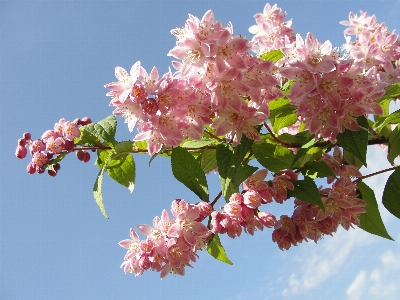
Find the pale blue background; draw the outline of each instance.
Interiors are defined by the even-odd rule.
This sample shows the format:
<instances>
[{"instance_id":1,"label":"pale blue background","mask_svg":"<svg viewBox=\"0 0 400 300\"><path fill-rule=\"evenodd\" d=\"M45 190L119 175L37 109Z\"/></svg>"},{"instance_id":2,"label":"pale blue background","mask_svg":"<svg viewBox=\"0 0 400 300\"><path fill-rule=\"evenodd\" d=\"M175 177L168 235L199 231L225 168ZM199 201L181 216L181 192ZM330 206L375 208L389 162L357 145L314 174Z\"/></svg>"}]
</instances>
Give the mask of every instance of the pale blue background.
<instances>
[{"instance_id":1,"label":"pale blue background","mask_svg":"<svg viewBox=\"0 0 400 300\"><path fill-rule=\"evenodd\" d=\"M233 23L235 35L240 33L251 39L248 29L254 23L253 14L263 11L265 1L0 1L0 131L0 230L1 234L0 299L60 299L280 299L286 297L290 299L396 299L399 294L400 262L400 221L382 209L383 218L395 242L372 236L359 229L338 232L334 238L327 237L318 244L304 243L283 253L271 241L271 231L257 232L254 237L245 235L234 240L221 238L226 250L234 265L230 266L215 260L203 251L193 269L188 268L185 278L169 276L161 282L158 273L148 272L138 278L125 274L119 267L126 251L116 244L129 236L129 228L142 223L148 223L176 198L183 198L192 203L198 202L195 196L172 177L169 160L159 157L148 168L148 155L135 155L137 170L136 188L133 194L107 177L104 182L104 198L109 220L103 218L92 196L92 188L98 169L93 165L94 159L85 165L70 154L62 163L62 168L56 178L44 175L30 175L24 172L29 159L18 161L14 156L16 141L24 131L30 131L35 139L62 117L71 120L88 116L97 122L113 112L103 85L115 80L114 66L122 66L128 70L138 59L149 72L155 64L162 75L168 70L172 58L165 56L176 43L169 30L183 26L188 13L201 17L209 9L213 9L217 20ZM293 28L304 36L310 30L321 42L329 38L334 46L344 44L342 20L346 20L350 11L357 13L361 9L377 16L379 22L386 22L390 30L400 28L400 1L323 1L280 1L279 5L293 20ZM369 164L372 170L378 170L384 163L385 153L372 149ZM368 181L380 198L387 174ZM124 140L134 138L120 118L117 139ZM219 191L219 184L215 175L209 175L212 199ZM267 211L291 214L292 202L283 207L271 206Z\"/></svg>"}]
</instances>

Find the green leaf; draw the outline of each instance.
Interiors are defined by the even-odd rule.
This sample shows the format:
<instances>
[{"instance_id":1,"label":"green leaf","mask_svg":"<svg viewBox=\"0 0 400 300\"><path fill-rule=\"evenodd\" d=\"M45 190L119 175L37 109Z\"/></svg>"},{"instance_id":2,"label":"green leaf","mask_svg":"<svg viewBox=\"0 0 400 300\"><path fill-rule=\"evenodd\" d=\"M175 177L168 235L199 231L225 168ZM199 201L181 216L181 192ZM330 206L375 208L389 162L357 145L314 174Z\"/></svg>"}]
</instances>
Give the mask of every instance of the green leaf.
<instances>
[{"instance_id":1,"label":"green leaf","mask_svg":"<svg viewBox=\"0 0 400 300\"><path fill-rule=\"evenodd\" d=\"M278 114L272 119L270 119L271 123L273 126L273 131L277 133L280 129L284 128L293 124L296 123L297 119L297 115L293 112L293 107L289 106L291 107L289 107Z\"/></svg>"},{"instance_id":2,"label":"green leaf","mask_svg":"<svg viewBox=\"0 0 400 300\"><path fill-rule=\"evenodd\" d=\"M271 60L275 62L275 63L280 59L284 57L284 55L282 51L278 49L279 50L275 50L262 54L260 57L262 60L267 61Z\"/></svg>"},{"instance_id":3,"label":"green leaf","mask_svg":"<svg viewBox=\"0 0 400 300\"><path fill-rule=\"evenodd\" d=\"M292 163L295 156L292 151L282 146L265 143L255 143L252 147L253 154L254 154L258 162L267 169L273 172L277 172L281 170L290 168Z\"/></svg>"},{"instance_id":4,"label":"green leaf","mask_svg":"<svg viewBox=\"0 0 400 300\"><path fill-rule=\"evenodd\" d=\"M313 136L310 136L304 143L301 147L302 148L298 148L297 152L292 163L291 167L302 157L307 154L307 151L315 144L315 140Z\"/></svg>"},{"instance_id":5,"label":"green leaf","mask_svg":"<svg viewBox=\"0 0 400 300\"><path fill-rule=\"evenodd\" d=\"M398 125L392 132L389 136L388 145L388 161L392 164L394 163L394 159L400 155L400 125Z\"/></svg>"},{"instance_id":6,"label":"green leaf","mask_svg":"<svg viewBox=\"0 0 400 300\"><path fill-rule=\"evenodd\" d=\"M400 110L397 110L385 118L381 118L377 123L376 126L377 124L376 128L379 129L389 124L399 124L400 122Z\"/></svg>"},{"instance_id":7,"label":"green leaf","mask_svg":"<svg viewBox=\"0 0 400 300\"><path fill-rule=\"evenodd\" d=\"M396 168L394 172L390 175L386 183L385 188L383 192L382 202L386 209L391 213L398 218L400 218L400 168Z\"/></svg>"},{"instance_id":8,"label":"green leaf","mask_svg":"<svg viewBox=\"0 0 400 300\"><path fill-rule=\"evenodd\" d=\"M114 145L116 144L115 137L117 122L115 116L111 115L106 118L102 120L97 123L92 123L82 127L84 131L86 131L101 140L103 140L113 146Z\"/></svg>"},{"instance_id":9,"label":"green leaf","mask_svg":"<svg viewBox=\"0 0 400 300\"><path fill-rule=\"evenodd\" d=\"M380 101L396 99L400 94L400 83L395 83L385 88L385 92L386 91L383 97L378 100L380 103Z\"/></svg>"},{"instance_id":10,"label":"green leaf","mask_svg":"<svg viewBox=\"0 0 400 300\"><path fill-rule=\"evenodd\" d=\"M100 209L104 217L108 219L108 217L105 210L104 203L102 195L102 182L103 178L106 168L108 162L111 157L112 153L111 152L107 154L109 155L108 156L104 163L104 164L99 173L96 179L93 189L93 195L96 201L96 202Z\"/></svg>"},{"instance_id":11,"label":"green leaf","mask_svg":"<svg viewBox=\"0 0 400 300\"><path fill-rule=\"evenodd\" d=\"M366 202L366 213L360 214L360 228L368 232L388 239L393 240L388 233L382 220L378 207L374 192L370 187L363 182L358 182L358 190L362 199Z\"/></svg>"},{"instance_id":12,"label":"green leaf","mask_svg":"<svg viewBox=\"0 0 400 300\"><path fill-rule=\"evenodd\" d=\"M172 171L176 179L182 183L200 197L203 201L208 202L209 200L208 187L205 174L203 170L198 163L194 157L186 150L180 147L177 147L172 149L171 159Z\"/></svg>"},{"instance_id":13,"label":"green leaf","mask_svg":"<svg viewBox=\"0 0 400 300\"><path fill-rule=\"evenodd\" d=\"M349 164L354 165L356 165L359 170L363 165L363 163L356 157L350 152L345 150L343 156L344 160Z\"/></svg>"},{"instance_id":14,"label":"green leaf","mask_svg":"<svg viewBox=\"0 0 400 300\"><path fill-rule=\"evenodd\" d=\"M114 155L108 163L107 168L108 175L114 180L123 186L129 189L132 194L132 190L133 192L135 181L135 165L134 160L132 154L127 153L120 154Z\"/></svg>"},{"instance_id":15,"label":"green leaf","mask_svg":"<svg viewBox=\"0 0 400 300\"><path fill-rule=\"evenodd\" d=\"M340 146L352 153L355 156L362 162L364 166L367 166L366 159L366 155L368 143L368 131L364 128L368 128L368 120L364 116L356 118L360 127L359 131L352 131L347 129L342 133L337 134L337 140Z\"/></svg>"},{"instance_id":16,"label":"green leaf","mask_svg":"<svg viewBox=\"0 0 400 300\"><path fill-rule=\"evenodd\" d=\"M221 261L230 265L234 265L233 264L227 256L225 251L220 241L218 234L213 234L212 238L209 242L207 246L207 250L210 255L216 259Z\"/></svg>"},{"instance_id":17,"label":"green leaf","mask_svg":"<svg viewBox=\"0 0 400 300\"><path fill-rule=\"evenodd\" d=\"M314 181L312 180L307 179L305 180L297 180L293 181L294 189L293 191L289 190L287 190L289 198L290 197L294 197L305 202L315 205L319 207L324 211L325 211L323 203L318 189Z\"/></svg>"},{"instance_id":18,"label":"green leaf","mask_svg":"<svg viewBox=\"0 0 400 300\"><path fill-rule=\"evenodd\" d=\"M88 145L86 144L92 145L96 145L100 142L99 138L98 138L89 132L85 130L85 126L81 126L80 129L81 135L77 138L74 139L74 144L79 145Z\"/></svg>"},{"instance_id":19,"label":"green leaf","mask_svg":"<svg viewBox=\"0 0 400 300\"><path fill-rule=\"evenodd\" d=\"M199 141L194 140L188 141L183 143L182 146L184 148L199 148L207 146L216 141L214 140L207 139L203 139L201 140L197 140Z\"/></svg>"},{"instance_id":20,"label":"green leaf","mask_svg":"<svg viewBox=\"0 0 400 300\"><path fill-rule=\"evenodd\" d=\"M216 151L216 149L211 149L205 148L207 149L204 149L200 159L201 159L200 163L202 170L203 168L204 173L207 173L217 168Z\"/></svg>"},{"instance_id":21,"label":"green leaf","mask_svg":"<svg viewBox=\"0 0 400 300\"><path fill-rule=\"evenodd\" d=\"M219 174L221 184L222 192L227 202L232 193L232 188L229 187L235 175L237 170L243 161L244 157L250 149L254 141L249 139L243 135L240 143L234 148L230 144L222 143L218 145L216 149L216 155L217 163ZM233 188L236 188L235 184Z\"/></svg>"},{"instance_id":22,"label":"green leaf","mask_svg":"<svg viewBox=\"0 0 400 300\"><path fill-rule=\"evenodd\" d=\"M237 170L235 175L232 181L234 186L239 186L244 181L251 175L256 171L258 170L258 167L256 167L245 164L242 163Z\"/></svg>"},{"instance_id":23,"label":"green leaf","mask_svg":"<svg viewBox=\"0 0 400 300\"><path fill-rule=\"evenodd\" d=\"M299 159L295 164L293 164L292 168L302 168L306 163L314 161L319 158L321 157L324 152L324 150L323 148L315 147L311 147L311 148L307 150L306 154Z\"/></svg>"},{"instance_id":24,"label":"green leaf","mask_svg":"<svg viewBox=\"0 0 400 300\"><path fill-rule=\"evenodd\" d=\"M313 179L318 178L322 178L332 176L332 177L336 177L336 176L330 167L323 161L319 161L317 162L310 162L306 163L304 167L301 171L303 175Z\"/></svg>"}]
</instances>

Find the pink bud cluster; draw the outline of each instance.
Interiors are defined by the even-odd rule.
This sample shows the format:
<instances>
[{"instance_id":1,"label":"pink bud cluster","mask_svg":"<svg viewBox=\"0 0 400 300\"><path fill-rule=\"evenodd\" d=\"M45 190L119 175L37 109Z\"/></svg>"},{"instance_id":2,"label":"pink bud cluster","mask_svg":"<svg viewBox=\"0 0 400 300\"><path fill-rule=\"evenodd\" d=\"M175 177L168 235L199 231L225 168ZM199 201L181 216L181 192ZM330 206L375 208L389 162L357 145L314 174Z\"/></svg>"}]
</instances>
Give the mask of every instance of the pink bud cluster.
<instances>
[{"instance_id":1,"label":"pink bud cluster","mask_svg":"<svg viewBox=\"0 0 400 300\"><path fill-rule=\"evenodd\" d=\"M225 135L228 141L232 141L234 146L240 142L242 134L253 140L259 140L260 136L255 127L269 119L269 101L285 96L280 88L283 82L291 81L291 92L286 95L294 106L300 121L304 122L305 129L319 137L335 142L337 134L347 129L355 131L359 129L356 117L367 114L382 114L382 109L376 101L385 93L384 87L400 81L399 56L400 58L398 35L384 31L385 25L374 23L375 17L360 17L361 21L351 14L350 21L341 23L352 27L346 30L346 34L352 34L356 23L375 30L364 34L364 41L369 43L367 37L376 38L377 42L371 48L381 47L379 51L374 50L366 56L360 56L357 51L364 51L366 46L359 40L351 50L353 54L342 56L328 41L321 43L309 32L305 40L291 28L291 21L284 22L285 15L279 7L266 4L263 14L255 14L256 24L248 29L255 34L251 42L241 36L234 36L231 23L224 27L219 21L215 21L213 11L209 11L200 19L190 15L183 27L170 31L177 39L176 46L167 54L181 61L172 61L176 73L170 71L159 78L158 70L154 67L149 75L138 61L132 67L129 73L121 67L116 68L115 73L118 81L105 85L111 91L106 95L113 96L110 105L115 107L114 115L123 116L131 132L137 124L139 133L134 137L135 141L147 141L148 153L152 155L160 151L163 145L176 147L185 139L199 140L206 125L214 129L217 136ZM285 56L275 63L263 60L250 54L251 49L259 54L280 49ZM368 61L367 65L359 61ZM394 68L391 61L396 61Z\"/></svg>"},{"instance_id":2,"label":"pink bud cluster","mask_svg":"<svg viewBox=\"0 0 400 300\"><path fill-rule=\"evenodd\" d=\"M356 166L344 164L342 154L339 148L335 147L333 155L324 154L323 161L328 164L338 178L328 178L328 183L333 183L331 188L320 189L321 199L324 206L324 210L317 206L295 199L295 209L292 216L282 215L279 220L275 223L274 230L272 234L272 240L277 243L281 250L287 250L293 245L295 246L303 241L313 240L316 244L321 239L323 235L332 235L340 225L347 230L354 225L360 226L359 215L366 212L365 208L366 202L359 198L356 191L357 185L351 181L351 177L360 177L361 174Z\"/></svg>"},{"instance_id":3,"label":"pink bud cluster","mask_svg":"<svg viewBox=\"0 0 400 300\"><path fill-rule=\"evenodd\" d=\"M22 159L26 157L27 153L27 147L29 147L29 152L32 157L31 161L27 167L27 171L30 175L36 173L41 174L45 172L46 166L54 157L56 155L74 150L75 145L74 140L75 138L80 136L79 126L89 124L93 121L86 117L81 119L77 119L72 122L68 121L63 118L56 123L53 130L49 130L45 131L39 140L31 140L31 133L24 133L22 138L18 140L18 145L16 151L16 157ZM80 150L78 153L78 159L86 162L90 160L90 155L88 152ZM55 176L61 167L59 163L55 163L52 168L47 171L50 176Z\"/></svg>"},{"instance_id":4,"label":"pink bud cluster","mask_svg":"<svg viewBox=\"0 0 400 300\"><path fill-rule=\"evenodd\" d=\"M161 217L155 217L153 221L153 226L144 224L137 226L140 232L147 236L145 240L140 240L136 232L131 229L130 234L131 239L124 240L119 243L120 246L127 249L121 268L124 268L125 273L132 272L137 276L141 275L145 270L151 270L160 272L161 280L170 273L180 275L185 275L185 268L195 262L198 256L196 252L204 248L211 237L211 233L205 225L200 222L210 215L212 208L209 204L202 202L195 205L188 204L185 200L173 200L171 210L173 216L172 220L167 211L163 210Z\"/></svg>"}]
</instances>

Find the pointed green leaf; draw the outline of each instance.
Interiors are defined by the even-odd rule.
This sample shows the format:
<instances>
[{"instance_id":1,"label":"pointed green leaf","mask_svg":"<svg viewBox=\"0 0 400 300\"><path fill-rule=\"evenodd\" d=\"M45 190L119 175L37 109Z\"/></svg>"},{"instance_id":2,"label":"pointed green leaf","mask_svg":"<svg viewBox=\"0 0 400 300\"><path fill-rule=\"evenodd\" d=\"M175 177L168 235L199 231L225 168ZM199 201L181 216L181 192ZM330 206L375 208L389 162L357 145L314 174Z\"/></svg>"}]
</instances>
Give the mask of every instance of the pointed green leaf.
<instances>
[{"instance_id":1,"label":"pointed green leaf","mask_svg":"<svg viewBox=\"0 0 400 300\"><path fill-rule=\"evenodd\" d=\"M267 169L273 172L277 172L284 169L288 169L291 167L293 160L295 156L292 151L282 146L265 143L255 143L252 147L253 154L254 154L258 162Z\"/></svg>"},{"instance_id":2,"label":"pointed green leaf","mask_svg":"<svg viewBox=\"0 0 400 300\"><path fill-rule=\"evenodd\" d=\"M365 208L367 213L360 214L360 228L368 232L388 239L393 240L388 233L382 220L378 207L374 192L370 187L363 182L358 182L358 189L361 197L367 204Z\"/></svg>"},{"instance_id":3,"label":"pointed green leaf","mask_svg":"<svg viewBox=\"0 0 400 300\"><path fill-rule=\"evenodd\" d=\"M391 133L389 136L388 145L388 160L392 165L393 163L395 158L399 156L400 154L400 125L398 125Z\"/></svg>"},{"instance_id":4,"label":"pointed green leaf","mask_svg":"<svg viewBox=\"0 0 400 300\"><path fill-rule=\"evenodd\" d=\"M208 202L209 200L208 187L205 174L204 172L194 157L186 150L180 147L177 147L172 149L171 159L172 171L176 179L182 183L200 197L203 201Z\"/></svg>"},{"instance_id":5,"label":"pointed green leaf","mask_svg":"<svg viewBox=\"0 0 400 300\"><path fill-rule=\"evenodd\" d=\"M314 181L306 179L307 180L297 180L293 182L294 187L294 191L288 190L287 189L289 198L290 197L294 197L305 202L315 205L319 207L324 211L324 206L318 189Z\"/></svg>"},{"instance_id":6,"label":"pointed green leaf","mask_svg":"<svg viewBox=\"0 0 400 300\"><path fill-rule=\"evenodd\" d=\"M243 161L244 157L250 149L254 141L249 139L243 135L240 143L234 148L230 144L222 143L217 145L216 152L216 156L219 175L221 184L222 192L227 202L231 194L232 190L230 186L235 175L237 170ZM238 187L234 185L235 190Z\"/></svg>"},{"instance_id":7,"label":"pointed green leaf","mask_svg":"<svg viewBox=\"0 0 400 300\"><path fill-rule=\"evenodd\" d=\"M297 162L293 164L292 169L295 168L302 168L306 163L314 161L322 156L324 152L324 148L316 147L311 147L307 150L306 154L301 157Z\"/></svg>"},{"instance_id":8,"label":"pointed green leaf","mask_svg":"<svg viewBox=\"0 0 400 300\"><path fill-rule=\"evenodd\" d=\"M267 61L271 60L275 62L275 63L280 59L284 57L284 55L282 51L278 49L279 50L275 50L268 52L267 52L261 55L260 58L265 61Z\"/></svg>"},{"instance_id":9,"label":"pointed green leaf","mask_svg":"<svg viewBox=\"0 0 400 300\"><path fill-rule=\"evenodd\" d=\"M400 218L400 169L399 167L395 169L395 170L389 177L386 183L385 188L383 193L382 202L386 209L391 213L398 218Z\"/></svg>"},{"instance_id":10,"label":"pointed green leaf","mask_svg":"<svg viewBox=\"0 0 400 300\"><path fill-rule=\"evenodd\" d=\"M337 140L339 145L350 152L355 156L367 167L366 159L366 155L368 143L368 131L365 129L368 128L368 123L367 119L363 116L357 118L357 121L360 127L359 131L352 131L347 129L342 133L337 134Z\"/></svg>"},{"instance_id":11,"label":"pointed green leaf","mask_svg":"<svg viewBox=\"0 0 400 300\"><path fill-rule=\"evenodd\" d=\"M211 149L205 148L207 149L204 149L200 159L201 159L200 163L202 170L203 168L204 173L207 173L217 168L216 151L216 149Z\"/></svg>"},{"instance_id":12,"label":"pointed green leaf","mask_svg":"<svg viewBox=\"0 0 400 300\"><path fill-rule=\"evenodd\" d=\"M273 126L273 131L277 133L280 129L284 128L293 124L296 123L297 119L297 115L292 111L294 111L292 107L287 107L289 108L276 115L274 119L270 119L271 122Z\"/></svg>"},{"instance_id":13,"label":"pointed green leaf","mask_svg":"<svg viewBox=\"0 0 400 300\"><path fill-rule=\"evenodd\" d=\"M218 234L213 234L212 238L209 242L207 246L207 249L208 253L216 259L221 261L230 265L234 265L233 264L229 259L227 256L225 251L220 241Z\"/></svg>"},{"instance_id":14,"label":"pointed green leaf","mask_svg":"<svg viewBox=\"0 0 400 300\"><path fill-rule=\"evenodd\" d=\"M105 210L104 203L102 195L102 183L103 177L105 170L105 168L102 168L99 173L96 179L93 189L93 195L97 204L99 207L104 217L108 219L108 217Z\"/></svg>"},{"instance_id":15,"label":"pointed green leaf","mask_svg":"<svg viewBox=\"0 0 400 300\"><path fill-rule=\"evenodd\" d=\"M86 145L88 144L93 145L97 145L100 141L101 140L89 132L85 130L85 126L81 126L80 129L81 135L77 138L74 139L74 144L79 145Z\"/></svg>"},{"instance_id":16,"label":"pointed green leaf","mask_svg":"<svg viewBox=\"0 0 400 300\"><path fill-rule=\"evenodd\" d=\"M103 140L111 145L115 145L116 141L115 140L115 135L117 123L115 116L111 115L106 118L102 120L97 123L92 123L82 127L83 129L84 130L101 140Z\"/></svg>"},{"instance_id":17,"label":"pointed green leaf","mask_svg":"<svg viewBox=\"0 0 400 300\"><path fill-rule=\"evenodd\" d=\"M332 176L332 177L336 177L336 176L330 167L323 161L319 161L317 162L310 162L306 163L304 167L301 171L303 175L313 179L318 178L322 178Z\"/></svg>"}]
</instances>

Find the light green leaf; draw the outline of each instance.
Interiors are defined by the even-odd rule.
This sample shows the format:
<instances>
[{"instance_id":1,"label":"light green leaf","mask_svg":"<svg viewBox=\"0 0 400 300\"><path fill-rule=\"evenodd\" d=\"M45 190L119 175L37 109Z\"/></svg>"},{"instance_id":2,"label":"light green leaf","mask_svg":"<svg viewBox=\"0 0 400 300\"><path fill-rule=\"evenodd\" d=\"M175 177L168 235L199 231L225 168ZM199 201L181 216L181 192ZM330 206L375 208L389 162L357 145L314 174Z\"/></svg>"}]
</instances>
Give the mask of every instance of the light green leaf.
<instances>
[{"instance_id":1,"label":"light green leaf","mask_svg":"<svg viewBox=\"0 0 400 300\"><path fill-rule=\"evenodd\" d=\"M360 193L361 198L366 202L366 213L360 214L360 228L368 232L388 239L393 240L388 233L382 220L378 207L374 192L370 187L363 182L358 182L358 189Z\"/></svg>"},{"instance_id":2,"label":"light green leaf","mask_svg":"<svg viewBox=\"0 0 400 300\"><path fill-rule=\"evenodd\" d=\"M309 140L304 141L304 144L300 147L302 148L298 148L297 152L292 163L291 167L293 167L293 166L299 159L305 155L306 155L307 151L315 144L315 140L313 136L311 136L307 139Z\"/></svg>"},{"instance_id":3,"label":"light green leaf","mask_svg":"<svg viewBox=\"0 0 400 300\"><path fill-rule=\"evenodd\" d=\"M273 172L277 172L281 170L290 168L292 163L295 156L292 151L282 146L265 143L255 143L252 147L253 154L254 154L258 162L267 169Z\"/></svg>"},{"instance_id":4,"label":"light green leaf","mask_svg":"<svg viewBox=\"0 0 400 300\"><path fill-rule=\"evenodd\" d=\"M357 121L360 127L359 131L352 131L347 129L342 133L337 134L337 140L339 145L350 152L355 156L367 167L366 159L366 155L368 143L368 131L364 128L368 128L368 123L367 119L363 116L357 118Z\"/></svg>"},{"instance_id":5,"label":"light green leaf","mask_svg":"<svg viewBox=\"0 0 400 300\"><path fill-rule=\"evenodd\" d=\"M202 170L203 168L204 173L207 173L217 168L216 151L216 149L211 149L205 148L207 149L204 149L200 159L201 159L200 163Z\"/></svg>"},{"instance_id":6,"label":"light green leaf","mask_svg":"<svg viewBox=\"0 0 400 300\"><path fill-rule=\"evenodd\" d=\"M93 195L97 204L99 207L104 217L108 219L108 217L105 210L103 198L102 193L102 182L103 178L106 168L108 162L111 157L112 153L110 152L108 156L108 157L104 163L104 165L101 169L96 179L93 189Z\"/></svg>"},{"instance_id":7,"label":"light green leaf","mask_svg":"<svg viewBox=\"0 0 400 300\"><path fill-rule=\"evenodd\" d=\"M379 129L389 124L399 124L400 122L400 110L398 110L392 113L388 116L379 120L376 125L377 125L376 128Z\"/></svg>"},{"instance_id":8,"label":"light green leaf","mask_svg":"<svg viewBox=\"0 0 400 300\"><path fill-rule=\"evenodd\" d=\"M101 140L103 140L108 143L112 146L116 144L115 137L117 122L115 116L111 115L106 118L102 120L97 123L92 123L82 127L84 131L86 131Z\"/></svg>"},{"instance_id":9,"label":"light green leaf","mask_svg":"<svg viewBox=\"0 0 400 300\"><path fill-rule=\"evenodd\" d=\"M305 202L315 205L319 207L324 211L325 211L323 203L318 189L314 181L312 180L307 179L305 180L297 180L293 181L294 189L293 191L289 190L287 190L289 198L290 197L294 197Z\"/></svg>"},{"instance_id":10,"label":"light green leaf","mask_svg":"<svg viewBox=\"0 0 400 300\"><path fill-rule=\"evenodd\" d=\"M271 60L275 62L275 63L280 59L284 57L284 55L282 51L278 49L279 50L275 50L262 54L260 57L262 60L267 61Z\"/></svg>"},{"instance_id":11,"label":"light green leaf","mask_svg":"<svg viewBox=\"0 0 400 300\"><path fill-rule=\"evenodd\" d=\"M400 95L400 83L395 83L385 88L385 92L386 91L383 97L378 100L379 102L381 101L395 99Z\"/></svg>"},{"instance_id":12,"label":"light green leaf","mask_svg":"<svg viewBox=\"0 0 400 300\"><path fill-rule=\"evenodd\" d=\"M113 156L108 163L107 168L108 175L114 180L123 186L128 188L131 193L133 192L135 181L135 165L134 160L132 154L128 153L121 153Z\"/></svg>"},{"instance_id":13,"label":"light green leaf","mask_svg":"<svg viewBox=\"0 0 400 300\"><path fill-rule=\"evenodd\" d=\"M216 141L214 140L206 139L202 139L202 140L195 141L197 140L191 140L183 143L182 146L184 148L199 148L207 146Z\"/></svg>"},{"instance_id":14,"label":"light green leaf","mask_svg":"<svg viewBox=\"0 0 400 300\"><path fill-rule=\"evenodd\" d=\"M400 218L400 169L399 167L395 169L395 170L389 177L386 183L383 194L382 201L383 204L388 211L398 218Z\"/></svg>"},{"instance_id":15,"label":"light green leaf","mask_svg":"<svg viewBox=\"0 0 400 300\"><path fill-rule=\"evenodd\" d=\"M204 201L207 202L209 201L208 187L206 177L204 172L194 157L186 150L180 147L177 147L172 149L171 159L172 171L176 179L182 183L192 191Z\"/></svg>"},{"instance_id":16,"label":"light green leaf","mask_svg":"<svg viewBox=\"0 0 400 300\"><path fill-rule=\"evenodd\" d=\"M208 253L216 259L221 261L230 265L234 265L233 264L229 259L227 256L225 251L220 241L218 234L213 234L212 238L209 242L207 246L207 249Z\"/></svg>"}]
</instances>

